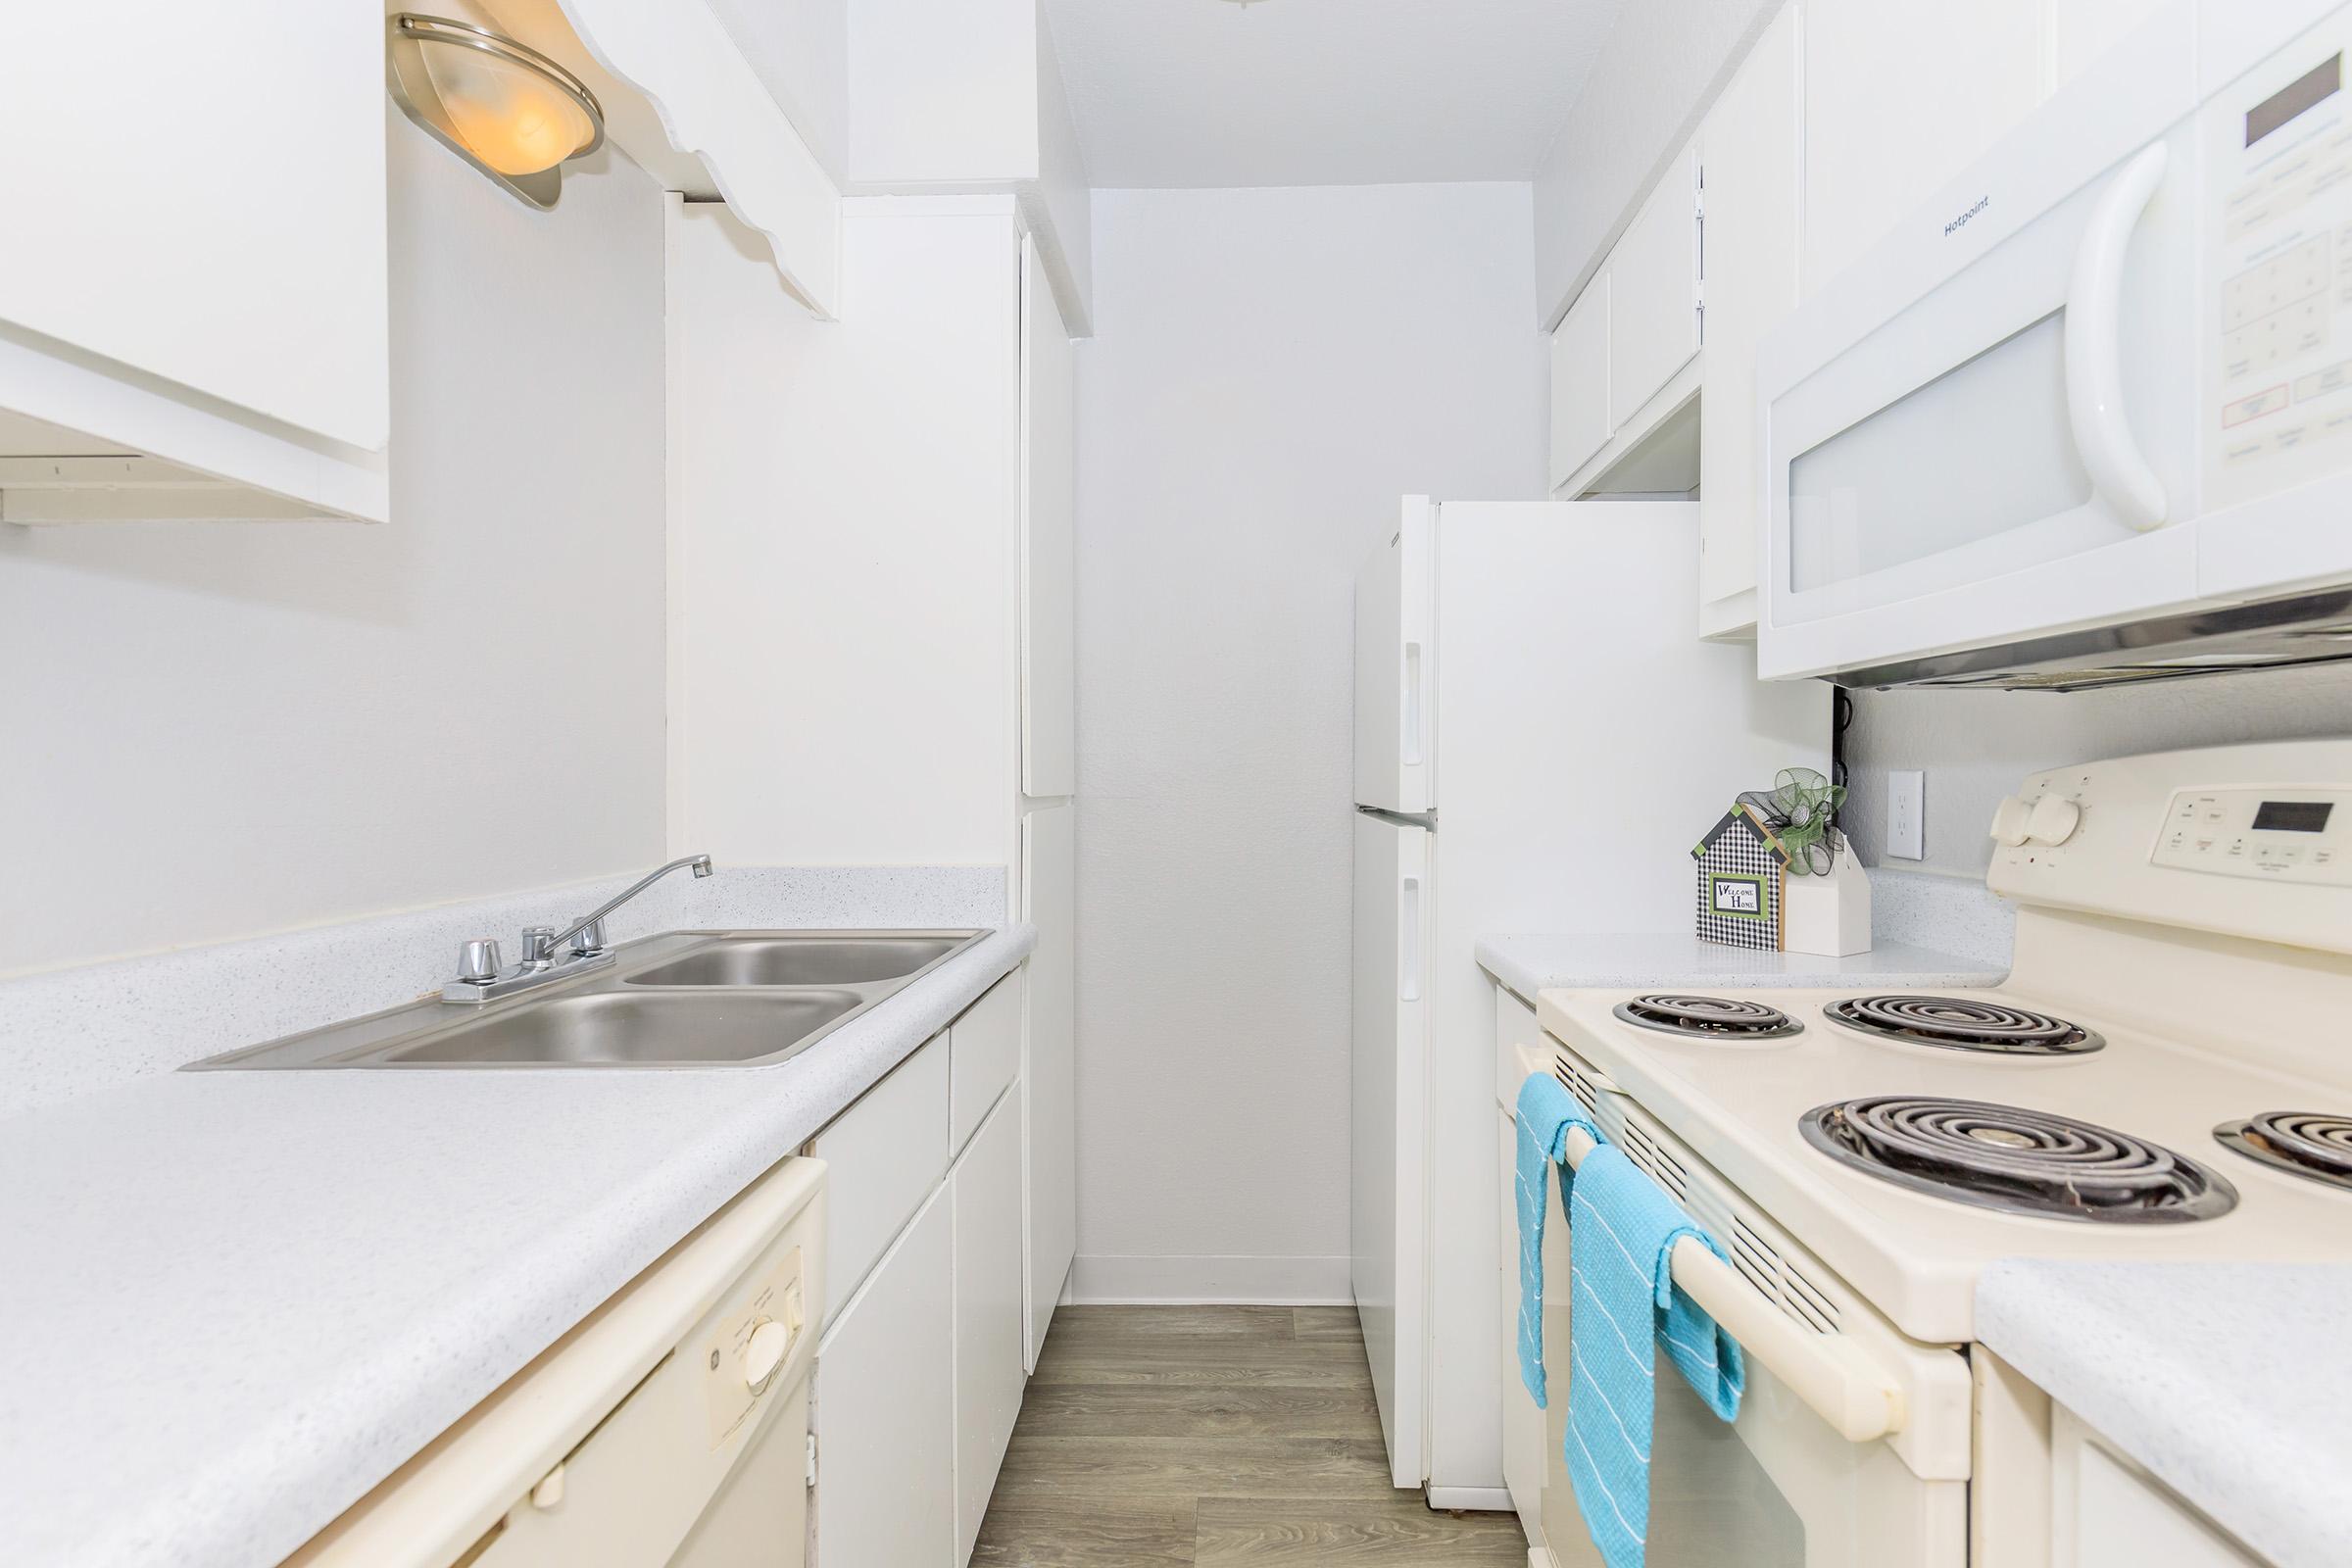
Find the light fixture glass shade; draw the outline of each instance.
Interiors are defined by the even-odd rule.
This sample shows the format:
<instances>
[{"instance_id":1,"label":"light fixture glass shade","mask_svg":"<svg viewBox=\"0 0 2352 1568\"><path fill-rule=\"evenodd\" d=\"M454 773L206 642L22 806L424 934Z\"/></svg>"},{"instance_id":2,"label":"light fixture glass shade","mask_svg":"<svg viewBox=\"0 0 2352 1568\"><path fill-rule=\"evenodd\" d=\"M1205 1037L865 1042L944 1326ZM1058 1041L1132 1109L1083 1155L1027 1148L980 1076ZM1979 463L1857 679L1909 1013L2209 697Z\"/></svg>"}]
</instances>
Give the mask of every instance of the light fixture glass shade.
<instances>
[{"instance_id":1,"label":"light fixture glass shade","mask_svg":"<svg viewBox=\"0 0 2352 1568\"><path fill-rule=\"evenodd\" d=\"M404 13L390 19L387 69L388 89L410 119L518 196L540 207L553 207L561 187L561 164L600 147L604 134L601 107L586 86L556 63L511 39L466 23Z\"/></svg>"}]
</instances>

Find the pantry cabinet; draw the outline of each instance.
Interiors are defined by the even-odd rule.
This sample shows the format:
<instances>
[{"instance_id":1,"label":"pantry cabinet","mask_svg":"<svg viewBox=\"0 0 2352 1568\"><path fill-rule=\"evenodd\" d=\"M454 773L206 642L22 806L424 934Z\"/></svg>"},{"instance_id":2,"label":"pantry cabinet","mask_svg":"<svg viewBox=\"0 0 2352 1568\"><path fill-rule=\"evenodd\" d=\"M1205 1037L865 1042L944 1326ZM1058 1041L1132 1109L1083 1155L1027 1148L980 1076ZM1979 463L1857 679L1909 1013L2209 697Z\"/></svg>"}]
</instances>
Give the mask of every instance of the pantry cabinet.
<instances>
[{"instance_id":1,"label":"pantry cabinet","mask_svg":"<svg viewBox=\"0 0 2352 1568\"><path fill-rule=\"evenodd\" d=\"M1026 1366L1034 1371L1055 1307L1069 1276L1076 1248L1075 1065L1074 1061L1075 807L1066 802L1025 814L1021 866L1025 917L1037 928L1036 946L1026 967L1026 1026L1022 1080L1025 1103L1024 1134L1025 1248L1028 1271L1025 1310Z\"/></svg>"},{"instance_id":2,"label":"pantry cabinet","mask_svg":"<svg viewBox=\"0 0 2352 1568\"><path fill-rule=\"evenodd\" d=\"M1764 489L1755 360L1759 342L1798 302L1802 137L1800 9L1791 2L1774 18L1702 123L1696 142L1704 172L1705 354L1701 376L1699 620L1701 635L1720 636L1752 628L1755 619L1756 545L1763 514Z\"/></svg>"},{"instance_id":3,"label":"pantry cabinet","mask_svg":"<svg viewBox=\"0 0 2352 1568\"><path fill-rule=\"evenodd\" d=\"M205 7L160 7L142 0L78 0L75 4L11 8L0 66L0 199L12 226L0 253L0 518L39 522L153 515L383 517L389 411L383 14L372 8L272 0L226 0Z\"/></svg>"}]
</instances>

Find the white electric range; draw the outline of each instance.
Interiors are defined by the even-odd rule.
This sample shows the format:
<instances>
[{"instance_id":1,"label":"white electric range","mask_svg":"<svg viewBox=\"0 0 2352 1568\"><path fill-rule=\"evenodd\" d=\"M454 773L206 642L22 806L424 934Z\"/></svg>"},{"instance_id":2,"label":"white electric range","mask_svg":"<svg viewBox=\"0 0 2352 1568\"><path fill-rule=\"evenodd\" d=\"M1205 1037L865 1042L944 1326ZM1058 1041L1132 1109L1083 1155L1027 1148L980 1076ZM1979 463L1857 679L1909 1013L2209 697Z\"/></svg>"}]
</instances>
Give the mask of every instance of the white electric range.
<instances>
[{"instance_id":1,"label":"white electric range","mask_svg":"<svg viewBox=\"0 0 2352 1568\"><path fill-rule=\"evenodd\" d=\"M1712 1441L1662 1380L1657 1486L1690 1505L1653 1509L1652 1568L1734 1548L1743 1568L1953 1568L2047 1561L2047 1457L1995 1441L2015 1412L1996 1361L1973 1345L1975 1278L1993 1259L2352 1261L2352 1054L2338 1020L2352 1016L2352 742L2328 741L2148 756L2037 775L1998 813L1989 886L2020 905L2014 972L2000 985L1929 997L1808 990L1711 997L1564 989L1540 997L1541 1042L1501 1037L1508 1085L1548 1067L1593 1109L1601 1126L1727 1245L1737 1273L1775 1321L1745 1313L1751 1389L1732 1446ZM1544 1509L1557 1562L1582 1562L1548 1494Z\"/></svg>"}]
</instances>

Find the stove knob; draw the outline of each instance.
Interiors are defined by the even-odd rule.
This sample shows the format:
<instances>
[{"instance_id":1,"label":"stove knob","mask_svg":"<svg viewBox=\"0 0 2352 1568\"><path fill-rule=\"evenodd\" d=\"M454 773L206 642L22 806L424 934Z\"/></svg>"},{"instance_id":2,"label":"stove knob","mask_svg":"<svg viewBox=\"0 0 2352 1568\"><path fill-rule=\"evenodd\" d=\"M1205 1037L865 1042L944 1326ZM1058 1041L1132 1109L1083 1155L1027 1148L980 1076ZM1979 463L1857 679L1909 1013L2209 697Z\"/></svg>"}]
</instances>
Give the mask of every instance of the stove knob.
<instances>
[{"instance_id":1,"label":"stove knob","mask_svg":"<svg viewBox=\"0 0 2352 1568\"><path fill-rule=\"evenodd\" d=\"M2075 834L2082 811L2079 803L2053 795L2042 797L2033 806L2028 824L2028 836L2032 841L2054 847L2065 843Z\"/></svg>"},{"instance_id":2,"label":"stove knob","mask_svg":"<svg viewBox=\"0 0 2352 1568\"><path fill-rule=\"evenodd\" d=\"M2024 800L2013 796L2004 799L1997 807L1990 829L1990 837L2003 846L2016 847L2024 845L2030 835L2030 821L2032 809Z\"/></svg>"}]
</instances>

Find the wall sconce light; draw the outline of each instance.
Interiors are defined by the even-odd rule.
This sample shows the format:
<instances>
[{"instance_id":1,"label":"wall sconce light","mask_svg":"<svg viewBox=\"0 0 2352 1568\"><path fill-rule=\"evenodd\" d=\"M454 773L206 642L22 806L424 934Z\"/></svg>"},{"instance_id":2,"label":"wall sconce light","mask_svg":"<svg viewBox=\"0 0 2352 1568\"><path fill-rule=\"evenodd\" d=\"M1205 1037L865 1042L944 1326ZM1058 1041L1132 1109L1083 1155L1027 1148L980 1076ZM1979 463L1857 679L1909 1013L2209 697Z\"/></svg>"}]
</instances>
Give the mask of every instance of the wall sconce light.
<instances>
[{"instance_id":1,"label":"wall sconce light","mask_svg":"<svg viewBox=\"0 0 2352 1568\"><path fill-rule=\"evenodd\" d=\"M400 12L388 19L387 84L392 98L413 122L514 194L539 208L553 208L560 194L563 163L597 150L606 134L601 107L586 85L557 63L519 43L482 27L453 20Z\"/></svg>"}]
</instances>

